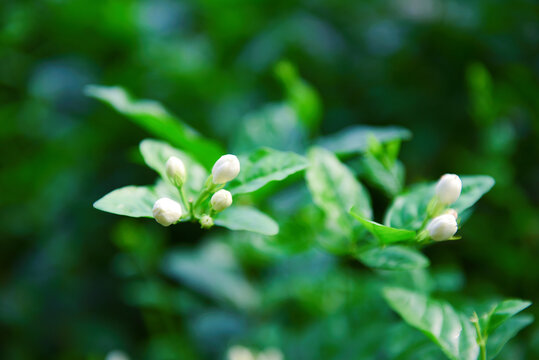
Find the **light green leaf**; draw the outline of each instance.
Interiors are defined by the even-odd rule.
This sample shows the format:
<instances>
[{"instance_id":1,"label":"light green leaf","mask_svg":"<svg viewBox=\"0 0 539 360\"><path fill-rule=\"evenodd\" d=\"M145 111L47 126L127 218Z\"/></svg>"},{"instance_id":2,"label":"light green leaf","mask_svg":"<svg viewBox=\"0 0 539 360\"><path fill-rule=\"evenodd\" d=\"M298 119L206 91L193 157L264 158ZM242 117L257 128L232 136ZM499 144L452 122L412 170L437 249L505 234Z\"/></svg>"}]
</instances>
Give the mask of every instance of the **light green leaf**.
<instances>
[{"instance_id":1,"label":"light green leaf","mask_svg":"<svg viewBox=\"0 0 539 360\"><path fill-rule=\"evenodd\" d=\"M109 87L96 85L90 85L85 88L86 95L96 98L108 104L120 113L126 116L151 133L183 149L187 150L209 169L217 158L223 154L222 148L215 142L205 138L186 124L172 115L158 102L150 100L134 100L123 88L116 86Z\"/></svg>"},{"instance_id":2,"label":"light green leaf","mask_svg":"<svg viewBox=\"0 0 539 360\"><path fill-rule=\"evenodd\" d=\"M404 167L399 161L395 161L390 168L386 168L377 158L370 154L365 154L360 163L361 165L362 174L366 179L368 181L382 190L388 197L392 198L401 192L404 179Z\"/></svg>"},{"instance_id":3,"label":"light green leaf","mask_svg":"<svg viewBox=\"0 0 539 360\"><path fill-rule=\"evenodd\" d=\"M369 138L373 137L380 143L386 143L397 139L404 140L410 139L412 135L410 131L404 128L395 126L382 127L366 126L354 126L345 129L335 134L323 138L319 141L318 145L332 151L337 154L342 155L366 152L369 148Z\"/></svg>"},{"instance_id":4,"label":"light green leaf","mask_svg":"<svg viewBox=\"0 0 539 360\"><path fill-rule=\"evenodd\" d=\"M406 193L397 197L393 202L387 212L384 222L387 226L398 228L413 230L418 230L421 226L427 214L427 207L429 202L434 195L435 191L436 182L420 184L413 187ZM459 214L472 206L494 185L494 181L491 177L478 175L479 176L460 176L463 185L461 195L455 204L451 205Z\"/></svg>"},{"instance_id":5,"label":"light green leaf","mask_svg":"<svg viewBox=\"0 0 539 360\"><path fill-rule=\"evenodd\" d=\"M241 230L254 232L269 236L276 235L279 231L279 226L273 219L255 208L247 206L233 206L216 215L215 224L233 230Z\"/></svg>"},{"instance_id":6,"label":"light green leaf","mask_svg":"<svg viewBox=\"0 0 539 360\"><path fill-rule=\"evenodd\" d=\"M259 302L259 296L255 289L246 279L239 267L232 251L228 245L218 242L212 242L202 246L198 251L173 251L164 258L162 268L165 273L201 293L215 300L232 304L239 308L251 308Z\"/></svg>"},{"instance_id":7,"label":"light green leaf","mask_svg":"<svg viewBox=\"0 0 539 360\"><path fill-rule=\"evenodd\" d=\"M208 175L207 171L202 166L196 162L187 154L171 146L165 142L151 139L145 139L140 144L140 151L147 165L151 168L158 172L161 177L168 183L170 182L166 174L166 162L171 156L175 156L179 158L184 162L187 172L187 178L185 186L185 190L188 198L195 198L201 190Z\"/></svg>"},{"instance_id":8,"label":"light green leaf","mask_svg":"<svg viewBox=\"0 0 539 360\"><path fill-rule=\"evenodd\" d=\"M293 174L306 168L309 162L304 157L292 152L283 152L268 148L263 148L254 152L247 156L240 157L241 170L239 176L227 188L234 194L248 193L258 190L271 181L280 181Z\"/></svg>"},{"instance_id":9,"label":"light green leaf","mask_svg":"<svg viewBox=\"0 0 539 360\"><path fill-rule=\"evenodd\" d=\"M381 243L386 244L403 241L413 240L416 236L416 232L409 230L392 228L375 222L367 219L358 214L353 210L349 213L360 222L361 222L366 229L378 239Z\"/></svg>"},{"instance_id":10,"label":"light green leaf","mask_svg":"<svg viewBox=\"0 0 539 360\"><path fill-rule=\"evenodd\" d=\"M96 209L114 214L132 217L146 217L153 218L152 209L155 201L162 197L168 197L181 203L178 195L171 186L162 182L158 182L155 186L128 186L117 189L109 193L94 203L93 205Z\"/></svg>"},{"instance_id":11,"label":"light green leaf","mask_svg":"<svg viewBox=\"0 0 539 360\"><path fill-rule=\"evenodd\" d=\"M487 342L487 359L494 359L499 353L508 341L516 335L519 331L533 322L533 316L529 315L521 315L509 319L502 324L488 337Z\"/></svg>"},{"instance_id":12,"label":"light green leaf","mask_svg":"<svg viewBox=\"0 0 539 360\"><path fill-rule=\"evenodd\" d=\"M253 151L261 147L267 147L283 151L291 151L300 152L304 150L306 141L306 133L300 122L294 109L286 104L271 104L265 106L261 109L250 113L245 116L241 125L237 127L236 135L233 142L233 148L235 153L243 153Z\"/></svg>"},{"instance_id":13,"label":"light green leaf","mask_svg":"<svg viewBox=\"0 0 539 360\"><path fill-rule=\"evenodd\" d=\"M464 315L454 310L448 303L431 299L422 294L414 292L405 289L392 287L384 289L384 296L390 307L398 313L404 320L408 324L420 330L428 337L437 344L448 357L453 360L476 360L479 353L479 349L476 340L476 332L470 320Z\"/></svg>"},{"instance_id":14,"label":"light green leaf","mask_svg":"<svg viewBox=\"0 0 539 360\"><path fill-rule=\"evenodd\" d=\"M319 125L321 117L322 109L320 98L315 89L302 79L299 75L296 68L289 61L281 61L276 65L275 70L276 75L280 79L284 86L287 94L287 99L298 115L300 121L304 123L306 127L312 130L317 129Z\"/></svg>"},{"instance_id":15,"label":"light green leaf","mask_svg":"<svg viewBox=\"0 0 539 360\"><path fill-rule=\"evenodd\" d=\"M420 268L424 268L429 266L429 260L417 250L408 247L400 246L389 246L385 247L375 247L361 252L356 255L361 262L370 267L373 268L388 270L410 270Z\"/></svg>"},{"instance_id":16,"label":"light green leaf","mask_svg":"<svg viewBox=\"0 0 539 360\"><path fill-rule=\"evenodd\" d=\"M314 202L325 214L326 218L332 223L339 227L341 233L352 237L353 230L356 226L349 213L351 208L355 208L357 212L366 218L372 218L372 212L370 198L367 192L360 182L356 179L350 169L340 162L334 154L322 148L312 148L308 154L310 165L306 173L307 184Z\"/></svg>"}]
</instances>

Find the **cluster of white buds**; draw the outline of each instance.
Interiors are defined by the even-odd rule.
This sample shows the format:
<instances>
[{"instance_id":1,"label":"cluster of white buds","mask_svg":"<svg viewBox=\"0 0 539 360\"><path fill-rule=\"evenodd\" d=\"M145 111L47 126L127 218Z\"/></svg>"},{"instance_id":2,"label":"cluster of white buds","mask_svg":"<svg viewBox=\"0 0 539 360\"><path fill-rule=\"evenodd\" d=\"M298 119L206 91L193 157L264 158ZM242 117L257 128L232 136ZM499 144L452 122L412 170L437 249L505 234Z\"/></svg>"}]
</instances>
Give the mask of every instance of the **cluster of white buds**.
<instances>
[{"instance_id":1,"label":"cluster of white buds","mask_svg":"<svg viewBox=\"0 0 539 360\"><path fill-rule=\"evenodd\" d=\"M182 214L182 209L181 205L177 202L168 198L164 197L157 200L154 205L152 210L153 216L158 223L166 227L177 222L181 218Z\"/></svg>"},{"instance_id":2,"label":"cluster of white buds","mask_svg":"<svg viewBox=\"0 0 539 360\"><path fill-rule=\"evenodd\" d=\"M212 169L212 180L214 184L224 184L235 179L238 175L240 171L240 163L238 159L235 155L228 154L222 156L217 160Z\"/></svg>"},{"instance_id":3,"label":"cluster of white buds","mask_svg":"<svg viewBox=\"0 0 539 360\"><path fill-rule=\"evenodd\" d=\"M166 173L169 179L174 185L178 187L182 187L186 180L187 175L186 168L182 160L177 157L173 156L167 160L166 165Z\"/></svg>"},{"instance_id":4,"label":"cluster of white buds","mask_svg":"<svg viewBox=\"0 0 539 360\"><path fill-rule=\"evenodd\" d=\"M232 199L232 195L229 191L222 189L218 191L212 196L210 203L211 201L212 208L217 212L223 211L231 205L233 201Z\"/></svg>"},{"instance_id":5,"label":"cluster of white buds","mask_svg":"<svg viewBox=\"0 0 539 360\"><path fill-rule=\"evenodd\" d=\"M444 205L448 205L452 204L457 201L461 193L462 187L462 182L458 175L452 174L446 174L441 177L436 186L435 190L436 196L440 203Z\"/></svg>"}]
</instances>

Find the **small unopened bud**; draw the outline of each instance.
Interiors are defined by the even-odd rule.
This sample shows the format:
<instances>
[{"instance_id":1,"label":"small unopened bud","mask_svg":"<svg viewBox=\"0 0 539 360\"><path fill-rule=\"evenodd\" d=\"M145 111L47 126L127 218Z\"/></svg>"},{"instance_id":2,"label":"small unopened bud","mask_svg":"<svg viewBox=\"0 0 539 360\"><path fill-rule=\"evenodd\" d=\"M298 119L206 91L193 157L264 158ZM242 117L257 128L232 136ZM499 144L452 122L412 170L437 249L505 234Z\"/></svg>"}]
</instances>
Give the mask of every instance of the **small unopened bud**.
<instances>
[{"instance_id":1,"label":"small unopened bud","mask_svg":"<svg viewBox=\"0 0 539 360\"><path fill-rule=\"evenodd\" d=\"M446 174L441 177L436 186L436 195L440 202L445 205L449 205L455 202L459 198L462 188L462 182L458 175L452 174Z\"/></svg>"},{"instance_id":2,"label":"small unopened bud","mask_svg":"<svg viewBox=\"0 0 539 360\"><path fill-rule=\"evenodd\" d=\"M218 212L222 211L227 208L232 204L232 194L228 191L223 189L218 191L212 196L211 200L211 204L213 209Z\"/></svg>"},{"instance_id":3,"label":"small unopened bud","mask_svg":"<svg viewBox=\"0 0 539 360\"><path fill-rule=\"evenodd\" d=\"M458 214L456 210L452 209L448 209L444 212L444 214L448 214L452 215L456 220L458 218Z\"/></svg>"},{"instance_id":4,"label":"small unopened bud","mask_svg":"<svg viewBox=\"0 0 539 360\"><path fill-rule=\"evenodd\" d=\"M238 159L235 155L227 154L218 159L214 165L212 169L213 181L214 184L223 184L232 180L236 178L240 171L240 163Z\"/></svg>"},{"instance_id":5,"label":"small unopened bud","mask_svg":"<svg viewBox=\"0 0 539 360\"><path fill-rule=\"evenodd\" d=\"M155 202L152 212L155 219L158 223L166 227L176 222L181 218L182 214L182 209L181 205L177 202L168 198L161 198Z\"/></svg>"},{"instance_id":6,"label":"small unopened bud","mask_svg":"<svg viewBox=\"0 0 539 360\"><path fill-rule=\"evenodd\" d=\"M444 214L435 218L428 224L427 229L429 234L432 239L438 241L447 240L452 237L456 233L458 228L457 223L455 217L451 214Z\"/></svg>"},{"instance_id":7,"label":"small unopened bud","mask_svg":"<svg viewBox=\"0 0 539 360\"><path fill-rule=\"evenodd\" d=\"M214 222L211 216L204 214L200 219L200 223L202 228L207 229L211 228L214 224Z\"/></svg>"},{"instance_id":8,"label":"small unopened bud","mask_svg":"<svg viewBox=\"0 0 539 360\"><path fill-rule=\"evenodd\" d=\"M182 160L176 157L172 156L167 160L166 165L166 172L169 179L172 183L178 187L181 187L184 183L186 179L187 174L185 166Z\"/></svg>"}]
</instances>

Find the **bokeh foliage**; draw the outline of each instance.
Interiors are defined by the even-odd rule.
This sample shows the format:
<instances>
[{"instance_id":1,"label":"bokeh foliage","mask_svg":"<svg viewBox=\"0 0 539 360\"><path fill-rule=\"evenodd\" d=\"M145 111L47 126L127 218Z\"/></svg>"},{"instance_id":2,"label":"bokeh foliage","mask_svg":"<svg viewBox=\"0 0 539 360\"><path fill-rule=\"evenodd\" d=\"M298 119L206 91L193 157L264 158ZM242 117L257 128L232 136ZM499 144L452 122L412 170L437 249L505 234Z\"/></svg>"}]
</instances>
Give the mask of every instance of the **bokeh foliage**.
<instances>
[{"instance_id":1,"label":"bokeh foliage","mask_svg":"<svg viewBox=\"0 0 539 360\"><path fill-rule=\"evenodd\" d=\"M414 137L400 146L406 175L397 167L386 167L395 177L389 185L376 183L377 146L371 144L370 154L352 166L378 191L372 193L375 218L380 218L389 200L403 185L433 179L445 172L491 175L497 184L482 200L462 231L463 240L426 249L432 268L432 278L419 271L410 279L394 279L437 291L462 306L510 296L537 301L539 222L539 141L539 8L533 0L518 0L509 2L416 0L410 1L262 1L6 0L0 4L0 107L1 187L0 357L8 359L101 359L109 350L121 348L136 358L169 358L181 353L184 358L217 358L236 337L259 349L279 343L290 359L367 358L383 346L391 359L415 344L425 360L441 356L420 333L412 332L383 305L377 277L397 274L374 274L354 263L319 252L300 253L309 246L309 229L301 229L301 218L320 217L320 212L308 206L296 212L285 201L305 202L306 188L296 189L265 205L291 224L283 230L298 236L295 243L282 245L297 256L284 256L261 239L203 232L194 225L166 231L149 221L125 220L96 211L90 205L104 194L125 184L152 184L156 175L144 167L136 147L149 132L85 95L86 84L122 85L138 98L155 99L198 132L216 139L231 152L246 152L262 145L299 152L319 135L334 134L350 125L400 125L410 130ZM533 359L539 357L539 329L536 324L524 330L499 356L504 359ZM193 285L183 276L187 271L222 280L223 288L201 280ZM272 118L281 119L260 136L255 125ZM389 329L390 345L374 335ZM248 313L262 301L264 312ZM183 263L188 269L165 265ZM266 200L263 190L255 196ZM539 314L535 306L529 312Z\"/></svg>"}]
</instances>

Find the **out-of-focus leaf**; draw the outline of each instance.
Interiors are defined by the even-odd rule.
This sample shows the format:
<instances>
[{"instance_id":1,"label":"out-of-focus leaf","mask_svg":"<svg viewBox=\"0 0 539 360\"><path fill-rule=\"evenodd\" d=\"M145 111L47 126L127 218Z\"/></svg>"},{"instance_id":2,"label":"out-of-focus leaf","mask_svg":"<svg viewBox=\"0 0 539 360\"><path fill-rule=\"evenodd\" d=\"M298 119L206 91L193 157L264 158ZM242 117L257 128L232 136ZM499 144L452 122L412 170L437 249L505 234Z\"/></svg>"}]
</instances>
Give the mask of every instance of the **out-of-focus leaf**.
<instances>
[{"instance_id":1,"label":"out-of-focus leaf","mask_svg":"<svg viewBox=\"0 0 539 360\"><path fill-rule=\"evenodd\" d=\"M340 155L343 155L366 152L369 148L369 138L373 137L380 143L386 143L397 139L404 140L410 139L412 135L410 131L404 128L395 126L382 127L366 126L354 126L345 129L335 134L322 138L317 144Z\"/></svg>"},{"instance_id":2,"label":"out-of-focus leaf","mask_svg":"<svg viewBox=\"0 0 539 360\"><path fill-rule=\"evenodd\" d=\"M519 331L533 322L533 316L529 315L521 315L509 319L500 325L493 333L488 336L486 348L487 359L494 359L499 353L508 341L516 335Z\"/></svg>"},{"instance_id":3,"label":"out-of-focus leaf","mask_svg":"<svg viewBox=\"0 0 539 360\"><path fill-rule=\"evenodd\" d=\"M233 206L218 214L215 219L215 224L233 230L241 230L254 232L269 236L276 235L279 231L279 226L272 218L253 207L245 206Z\"/></svg>"},{"instance_id":4,"label":"out-of-focus leaf","mask_svg":"<svg viewBox=\"0 0 539 360\"><path fill-rule=\"evenodd\" d=\"M409 270L419 268L424 268L429 266L429 260L417 250L408 247L400 246L389 246L385 247L375 247L361 252L356 255L361 262L370 267L373 268L388 270Z\"/></svg>"},{"instance_id":5,"label":"out-of-focus leaf","mask_svg":"<svg viewBox=\"0 0 539 360\"><path fill-rule=\"evenodd\" d=\"M396 161L394 163L390 168L386 168L377 158L370 154L365 154L360 163L363 175L364 175L367 181L380 188L388 197L392 198L401 192L404 179L404 168L400 162Z\"/></svg>"},{"instance_id":6,"label":"out-of-focus leaf","mask_svg":"<svg viewBox=\"0 0 539 360\"><path fill-rule=\"evenodd\" d=\"M308 161L304 157L292 152L283 152L268 148L263 148L254 152L247 156L240 157L241 169L240 173L236 179L227 188L234 194L247 193L255 191L272 181L280 181L292 174L305 169L308 165Z\"/></svg>"},{"instance_id":7,"label":"out-of-focus leaf","mask_svg":"<svg viewBox=\"0 0 539 360\"><path fill-rule=\"evenodd\" d=\"M242 273L229 246L223 243L212 242L195 251L173 251L166 255L163 261L163 271L168 275L178 280L201 293L216 300L232 304L240 308L250 308L256 305L259 300L258 294Z\"/></svg>"},{"instance_id":8,"label":"out-of-focus leaf","mask_svg":"<svg viewBox=\"0 0 539 360\"><path fill-rule=\"evenodd\" d=\"M510 299L501 302L494 307L486 316L482 321L482 327L485 332L488 335L495 331L496 329L506 321L531 305L531 302L517 299Z\"/></svg>"},{"instance_id":9,"label":"out-of-focus leaf","mask_svg":"<svg viewBox=\"0 0 539 360\"><path fill-rule=\"evenodd\" d=\"M352 210L350 214L356 219L372 234L383 244L388 244L396 242L412 240L415 238L417 232L409 230L392 228L367 219Z\"/></svg>"},{"instance_id":10,"label":"out-of-focus leaf","mask_svg":"<svg viewBox=\"0 0 539 360\"><path fill-rule=\"evenodd\" d=\"M125 115L139 125L151 133L183 149L187 150L203 164L209 169L217 158L224 152L220 146L215 142L204 137L180 120L172 115L158 102L151 100L134 100L122 87L114 86L109 87L96 85L90 85L85 88L85 93L108 104L121 114Z\"/></svg>"},{"instance_id":11,"label":"out-of-focus leaf","mask_svg":"<svg viewBox=\"0 0 539 360\"><path fill-rule=\"evenodd\" d=\"M306 134L293 108L285 104L272 104L266 106L259 110L246 115L241 125L237 127L236 137L234 138L233 147L235 153L243 153L252 151L262 147L267 147L283 151L303 152L306 142Z\"/></svg>"},{"instance_id":12,"label":"out-of-focus leaf","mask_svg":"<svg viewBox=\"0 0 539 360\"><path fill-rule=\"evenodd\" d=\"M290 62L282 61L276 65L275 70L276 75L281 81L286 89L287 99L298 115L301 122L310 130L316 130L319 126L322 110L321 102L319 96L313 87L312 87L299 76L295 67Z\"/></svg>"},{"instance_id":13,"label":"out-of-focus leaf","mask_svg":"<svg viewBox=\"0 0 539 360\"><path fill-rule=\"evenodd\" d=\"M413 187L406 193L397 197L393 202L387 211L384 223L388 226L405 229L414 230L418 230L421 226L427 214L427 207L430 200L434 195L435 191L436 182L420 184ZM480 199L482 195L489 191L494 184L494 179L488 176L477 175L479 176L461 176L463 186L461 194L458 200L450 207L456 210L459 214L474 205Z\"/></svg>"},{"instance_id":14,"label":"out-of-focus leaf","mask_svg":"<svg viewBox=\"0 0 539 360\"><path fill-rule=\"evenodd\" d=\"M369 194L358 180L354 176L350 169L340 162L334 154L322 148L312 148L308 154L310 165L306 173L307 184L314 202L325 214L327 219L329 219L339 227L342 234L352 235L355 224L349 213L351 208L355 208L358 213L367 218L372 218L372 212Z\"/></svg>"},{"instance_id":15,"label":"out-of-focus leaf","mask_svg":"<svg viewBox=\"0 0 539 360\"><path fill-rule=\"evenodd\" d=\"M401 288L390 287L385 289L383 293L386 300L392 309L396 311L404 320L408 324L420 330L428 337L437 344L448 357L453 360L476 360L479 353L479 348L476 341L476 332L470 320L464 315L454 310L448 303L431 299L424 295Z\"/></svg>"},{"instance_id":16,"label":"out-of-focus leaf","mask_svg":"<svg viewBox=\"0 0 539 360\"><path fill-rule=\"evenodd\" d=\"M140 144L140 151L147 165L159 173L159 174L166 182L170 183L170 182L166 174L166 161L172 156L178 157L184 162L187 172L187 179L185 184L185 188L188 198L195 198L202 188L205 181L208 175L207 171L198 163L185 153L171 146L165 142L151 139L145 139Z\"/></svg>"}]
</instances>

